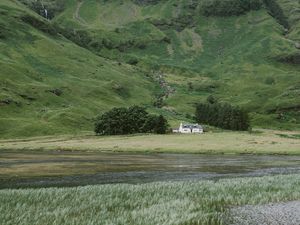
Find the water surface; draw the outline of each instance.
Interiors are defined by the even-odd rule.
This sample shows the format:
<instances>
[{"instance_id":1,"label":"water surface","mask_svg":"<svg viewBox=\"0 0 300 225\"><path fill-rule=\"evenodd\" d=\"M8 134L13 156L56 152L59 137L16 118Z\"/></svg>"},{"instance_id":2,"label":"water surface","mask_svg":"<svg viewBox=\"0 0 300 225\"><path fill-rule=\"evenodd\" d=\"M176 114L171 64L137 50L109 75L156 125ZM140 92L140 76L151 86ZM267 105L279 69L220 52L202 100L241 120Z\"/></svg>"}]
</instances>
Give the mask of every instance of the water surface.
<instances>
[{"instance_id":1,"label":"water surface","mask_svg":"<svg viewBox=\"0 0 300 225\"><path fill-rule=\"evenodd\" d=\"M36 151L27 152L17 151L0 151L0 188L52 187L89 185L94 184L127 183L131 183L135 184L148 182L161 181L172 181L214 179L251 176L300 173L300 156L265 156L243 155L211 155L189 154L136 154L116 153L53 151L46 152Z\"/></svg>"}]
</instances>

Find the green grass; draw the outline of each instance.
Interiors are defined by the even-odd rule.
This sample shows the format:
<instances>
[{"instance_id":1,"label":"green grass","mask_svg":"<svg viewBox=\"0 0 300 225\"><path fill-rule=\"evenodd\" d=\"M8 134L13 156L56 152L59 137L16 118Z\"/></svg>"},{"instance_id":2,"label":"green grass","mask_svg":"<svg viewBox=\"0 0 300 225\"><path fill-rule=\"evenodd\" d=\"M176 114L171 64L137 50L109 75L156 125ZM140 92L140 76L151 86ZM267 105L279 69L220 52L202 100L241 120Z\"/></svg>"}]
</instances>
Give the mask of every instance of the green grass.
<instances>
[{"instance_id":1,"label":"green grass","mask_svg":"<svg viewBox=\"0 0 300 225\"><path fill-rule=\"evenodd\" d=\"M299 22L300 18L300 2L298 1L297 1L277 0L278 4L281 6L291 28L290 29L288 33L288 37L293 40L300 41L300 26Z\"/></svg>"},{"instance_id":2,"label":"green grass","mask_svg":"<svg viewBox=\"0 0 300 225\"><path fill-rule=\"evenodd\" d=\"M300 139L300 135L298 134L294 134L290 135L286 134L276 134L282 137L294 139Z\"/></svg>"},{"instance_id":3,"label":"green grass","mask_svg":"<svg viewBox=\"0 0 300 225\"><path fill-rule=\"evenodd\" d=\"M78 150L85 151L124 152L155 153L161 152L174 153L188 153L211 154L265 154L300 155L300 140L298 139L299 133L267 130L266 131L249 133L247 132L211 132L200 135L182 135L178 134L162 135L142 135L120 136L97 137L92 135L88 136L67 136L45 137L25 139L0 140L0 150L22 150L25 152L28 150L65 150L74 151ZM296 137L294 138L286 138L288 137Z\"/></svg>"},{"instance_id":4,"label":"green grass","mask_svg":"<svg viewBox=\"0 0 300 225\"><path fill-rule=\"evenodd\" d=\"M242 107L250 111L252 125L257 127L283 129L299 129L299 95L300 91L299 74L299 65L278 62L276 59L300 53L295 47L295 41L299 40L299 32L297 10L298 2L289 0L279 2L291 25L291 31L284 37L284 29L264 8L239 16L222 18L216 17L204 17L200 12L201 3L193 9L188 1L167 0L154 4L134 4L131 0L119 1L103 1L85 0L80 4L74 0L65 1L65 9L51 21L46 21L17 1L3 0L0 5L0 138L6 138L60 134L74 134L92 129L93 121L96 115L115 106L126 106L136 104L143 104L151 111L166 115L172 123L177 123L181 120L185 120L186 114L193 115L195 103L205 100L207 96L214 95L221 101L225 101ZM92 41L82 48L60 35L51 35L40 31L38 27L33 27L19 19L29 15L46 26L61 27L70 30L84 30ZM155 109L152 104L157 94L162 92L152 78L158 71L165 76L165 79L176 91L165 100L165 108ZM57 96L49 91L56 89L62 90L62 96ZM137 59L137 66L126 65L133 59ZM103 42L108 42L109 49L102 46ZM266 81L271 78L275 81L271 84ZM115 87L121 87L123 91L119 92ZM187 88L190 82L194 89Z\"/></svg>"},{"instance_id":5,"label":"green grass","mask_svg":"<svg viewBox=\"0 0 300 225\"><path fill-rule=\"evenodd\" d=\"M122 184L90 186L73 188L58 188L15 190L0 190L0 223L9 225L45 224L43 225L96 224L137 224L141 225L162 224L194 224L209 225L226 224L227 210L231 207L246 205L251 205L289 201L300 199L300 175L281 175L257 178L243 178L212 181L161 183L153 183L137 185Z\"/></svg>"},{"instance_id":6,"label":"green grass","mask_svg":"<svg viewBox=\"0 0 300 225\"><path fill-rule=\"evenodd\" d=\"M154 95L155 85L150 79L136 69L128 65L119 65L115 62L103 59L90 52L59 36L49 36L16 19L30 13L23 7L8 1L1 1L0 7L6 16L0 16L0 24L8 30L7 38L2 39L0 43L1 54L0 65L0 101L9 100L11 104L0 104L0 137L48 135L63 133L73 133L80 130L92 130L92 121L97 114L117 105L151 104ZM50 92L56 88L62 91L60 97ZM124 95L116 90L116 85L127 91Z\"/></svg>"}]
</instances>

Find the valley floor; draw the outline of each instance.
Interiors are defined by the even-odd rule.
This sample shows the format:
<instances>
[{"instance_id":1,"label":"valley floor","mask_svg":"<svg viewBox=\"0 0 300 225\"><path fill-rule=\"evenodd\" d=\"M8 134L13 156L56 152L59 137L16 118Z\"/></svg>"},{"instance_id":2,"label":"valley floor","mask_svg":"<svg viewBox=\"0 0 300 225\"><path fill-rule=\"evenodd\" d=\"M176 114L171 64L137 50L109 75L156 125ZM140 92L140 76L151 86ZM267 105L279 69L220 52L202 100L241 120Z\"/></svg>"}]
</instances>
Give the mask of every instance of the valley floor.
<instances>
[{"instance_id":1,"label":"valley floor","mask_svg":"<svg viewBox=\"0 0 300 225\"><path fill-rule=\"evenodd\" d=\"M262 207L268 207L270 203L279 206L284 205L287 214L291 214L293 207L300 199L300 176L296 170L288 175L268 175L261 177L228 178L205 180L169 181L132 184L112 184L71 187L10 189L0 189L0 224L12 225L33 224L55 225L84 224L137 224L141 225L172 224L197 224L208 225L233 224L237 221L245 221L245 224L261 224L262 219L248 210L243 218L237 217L236 210L254 209ZM17 154L25 159L24 163L32 163L34 150L54 154L50 156L41 156L36 166L43 165L38 171L43 171L45 178L56 173L54 169L59 165L54 159L50 170L45 163L49 157L58 158L52 151L69 151L80 152L88 156L88 151L157 153L158 152L181 153L238 154L281 154L300 155L300 131L255 130L251 133L245 132L209 132L202 135L181 135L177 134L161 135L141 135L100 137L89 134L78 136L35 137L37 138L0 140L0 152L10 157L4 158L3 169L11 162L13 166L7 170L16 168L16 175L9 174L11 180L18 178L24 168L23 164L20 171L16 165L20 161L6 153ZM64 170L71 170L78 165L73 161L80 156L71 156L72 160L63 155L62 157L69 162L62 164ZM91 165L89 161L83 162L82 166ZM101 160L100 166L105 161L101 155ZM285 156L293 159L297 156ZM263 156L256 156L263 161ZM269 210L270 214L271 218L273 211ZM62 180L62 173L58 176ZM298 222L298 217L293 218ZM127 159L121 156L123 161ZM74 163L73 167L69 165Z\"/></svg>"},{"instance_id":2,"label":"valley floor","mask_svg":"<svg viewBox=\"0 0 300 225\"><path fill-rule=\"evenodd\" d=\"M247 132L210 132L200 135L186 135L180 134L158 135L142 135L120 136L95 136L91 135L79 136L56 136L42 137L23 139L14 139L0 140L0 150L71 150L92 151L115 152L125 152L156 153L160 152L179 153L192 153L215 154L281 154L300 155L300 131L255 130L251 133Z\"/></svg>"}]
</instances>

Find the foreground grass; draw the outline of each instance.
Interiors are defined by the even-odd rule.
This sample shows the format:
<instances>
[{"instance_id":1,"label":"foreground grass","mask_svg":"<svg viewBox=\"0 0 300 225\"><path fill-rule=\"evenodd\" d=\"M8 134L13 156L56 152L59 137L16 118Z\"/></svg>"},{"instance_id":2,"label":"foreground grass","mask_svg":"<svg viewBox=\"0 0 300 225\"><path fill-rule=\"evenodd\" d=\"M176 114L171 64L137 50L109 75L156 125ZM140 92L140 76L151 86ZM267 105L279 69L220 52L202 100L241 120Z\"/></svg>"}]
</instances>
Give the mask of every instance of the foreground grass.
<instances>
[{"instance_id":1,"label":"foreground grass","mask_svg":"<svg viewBox=\"0 0 300 225\"><path fill-rule=\"evenodd\" d=\"M230 207L248 204L260 204L296 200L300 199L300 175L283 175L271 177L227 179L216 181L161 183L154 183L138 185L120 184L79 187L75 188L59 188L16 190L0 190L0 223L8 225L45 224L43 225L96 224L143 224L147 225L156 224L225 224L226 210Z\"/></svg>"},{"instance_id":2,"label":"foreground grass","mask_svg":"<svg viewBox=\"0 0 300 225\"><path fill-rule=\"evenodd\" d=\"M144 135L122 136L94 137L96 136L80 136L74 137L68 136L35 138L27 139L13 139L0 141L0 150L71 150L121 152L162 152L185 153L232 154L300 154L300 139L294 138L288 138L299 135L299 132L262 130L259 132L250 133L246 132L224 132L206 133L202 135Z\"/></svg>"}]
</instances>

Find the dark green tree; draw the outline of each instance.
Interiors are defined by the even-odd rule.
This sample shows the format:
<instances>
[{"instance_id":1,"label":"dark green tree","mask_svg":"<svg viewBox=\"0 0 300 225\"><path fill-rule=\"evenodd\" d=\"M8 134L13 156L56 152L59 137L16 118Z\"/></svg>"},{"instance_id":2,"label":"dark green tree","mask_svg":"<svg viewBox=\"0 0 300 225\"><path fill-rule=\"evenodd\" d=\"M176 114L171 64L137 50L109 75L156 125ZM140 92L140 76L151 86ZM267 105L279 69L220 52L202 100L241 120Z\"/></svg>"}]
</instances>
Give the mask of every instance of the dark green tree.
<instances>
[{"instance_id":1,"label":"dark green tree","mask_svg":"<svg viewBox=\"0 0 300 225\"><path fill-rule=\"evenodd\" d=\"M168 126L167 120L162 116L158 116L149 114L143 107L137 106L133 106L128 108L120 107L122 108L114 108L107 112L97 117L95 124L94 130L96 134L101 135L119 135L139 133L162 133L160 134L166 133Z\"/></svg>"},{"instance_id":2,"label":"dark green tree","mask_svg":"<svg viewBox=\"0 0 300 225\"><path fill-rule=\"evenodd\" d=\"M143 132L143 130L142 128L144 125L149 116L148 111L147 113L144 107L137 106L133 106L128 108L127 119L127 121L130 125L130 129L129 133L139 133Z\"/></svg>"},{"instance_id":3,"label":"dark green tree","mask_svg":"<svg viewBox=\"0 0 300 225\"><path fill-rule=\"evenodd\" d=\"M154 129L154 133L161 134L165 134L167 132L168 124L167 120L161 115L159 115L156 119L156 121Z\"/></svg>"},{"instance_id":4,"label":"dark green tree","mask_svg":"<svg viewBox=\"0 0 300 225\"><path fill-rule=\"evenodd\" d=\"M207 124L225 129L234 130L248 130L250 126L248 113L242 110L227 103L217 103L213 104L209 103L199 103L196 108L195 117L197 121L197 122Z\"/></svg>"}]
</instances>

